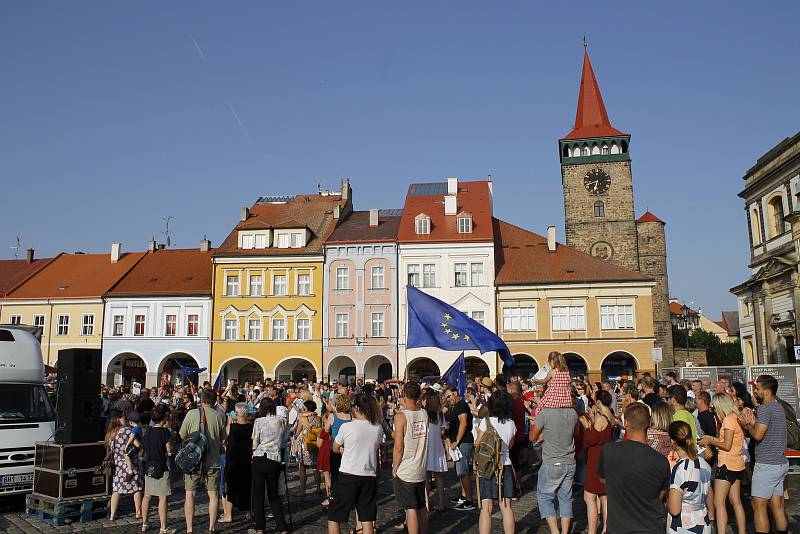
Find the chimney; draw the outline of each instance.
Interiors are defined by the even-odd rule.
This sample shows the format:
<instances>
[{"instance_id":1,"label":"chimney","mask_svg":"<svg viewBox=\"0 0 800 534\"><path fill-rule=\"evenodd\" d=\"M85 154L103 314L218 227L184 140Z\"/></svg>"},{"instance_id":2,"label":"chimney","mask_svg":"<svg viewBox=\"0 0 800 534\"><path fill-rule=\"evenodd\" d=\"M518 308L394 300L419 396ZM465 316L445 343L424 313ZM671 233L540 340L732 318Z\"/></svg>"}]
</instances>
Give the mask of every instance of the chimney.
<instances>
[{"instance_id":1,"label":"chimney","mask_svg":"<svg viewBox=\"0 0 800 534\"><path fill-rule=\"evenodd\" d=\"M379 224L379 210L377 209L370 209L369 214L369 225L372 227L377 227Z\"/></svg>"},{"instance_id":2,"label":"chimney","mask_svg":"<svg viewBox=\"0 0 800 534\"><path fill-rule=\"evenodd\" d=\"M344 177L341 181L341 200L349 200L351 191L350 188L349 179Z\"/></svg>"},{"instance_id":3,"label":"chimney","mask_svg":"<svg viewBox=\"0 0 800 534\"><path fill-rule=\"evenodd\" d=\"M156 251L156 240L152 239L148 241L147 248L148 253L152 253Z\"/></svg>"},{"instance_id":4,"label":"chimney","mask_svg":"<svg viewBox=\"0 0 800 534\"><path fill-rule=\"evenodd\" d=\"M27 250L26 259L29 264L33 262L34 260L34 253L35 253L34 249L30 248L28 249Z\"/></svg>"},{"instance_id":5,"label":"chimney","mask_svg":"<svg viewBox=\"0 0 800 534\"><path fill-rule=\"evenodd\" d=\"M210 251L211 245L211 241L206 238L204 238L200 243L200 251L204 253L206 253Z\"/></svg>"},{"instance_id":6,"label":"chimney","mask_svg":"<svg viewBox=\"0 0 800 534\"><path fill-rule=\"evenodd\" d=\"M341 209L339 205L338 204L334 207L333 212L333 218L334 220L338 220L340 217L341 213Z\"/></svg>"},{"instance_id":7,"label":"chimney","mask_svg":"<svg viewBox=\"0 0 800 534\"><path fill-rule=\"evenodd\" d=\"M490 173L487 177L487 183L489 194L489 202L490 214L493 214L493 178L491 174Z\"/></svg>"},{"instance_id":8,"label":"chimney","mask_svg":"<svg viewBox=\"0 0 800 534\"><path fill-rule=\"evenodd\" d=\"M454 177L450 177L452 178L447 178L447 194L450 195L455 195L457 194L458 182L458 178Z\"/></svg>"},{"instance_id":9,"label":"chimney","mask_svg":"<svg viewBox=\"0 0 800 534\"><path fill-rule=\"evenodd\" d=\"M111 263L116 263L119 261L121 254L121 244L119 243L112 243L111 250Z\"/></svg>"},{"instance_id":10,"label":"chimney","mask_svg":"<svg viewBox=\"0 0 800 534\"><path fill-rule=\"evenodd\" d=\"M557 247L556 238L556 226L548 226L547 231L547 240L548 252L555 252Z\"/></svg>"},{"instance_id":11,"label":"chimney","mask_svg":"<svg viewBox=\"0 0 800 534\"><path fill-rule=\"evenodd\" d=\"M248 207L242 207L241 210L241 221L246 221L249 217L250 213Z\"/></svg>"}]
</instances>

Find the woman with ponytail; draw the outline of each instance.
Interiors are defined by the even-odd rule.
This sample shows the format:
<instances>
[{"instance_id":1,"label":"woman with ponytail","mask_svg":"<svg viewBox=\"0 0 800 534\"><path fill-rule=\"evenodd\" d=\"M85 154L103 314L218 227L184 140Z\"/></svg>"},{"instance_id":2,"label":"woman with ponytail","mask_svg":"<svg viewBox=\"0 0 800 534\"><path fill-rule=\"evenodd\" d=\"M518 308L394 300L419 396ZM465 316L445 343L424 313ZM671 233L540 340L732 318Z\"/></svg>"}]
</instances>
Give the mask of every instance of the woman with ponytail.
<instances>
[{"instance_id":1,"label":"woman with ponytail","mask_svg":"<svg viewBox=\"0 0 800 534\"><path fill-rule=\"evenodd\" d=\"M711 469L707 462L697 454L697 449L691 427L684 421L675 421L669 425L669 434L678 459L671 471L670 486L667 502L669 515L667 519L667 532L677 534L711 534L710 520L708 514L707 501L711 480Z\"/></svg>"}]
</instances>

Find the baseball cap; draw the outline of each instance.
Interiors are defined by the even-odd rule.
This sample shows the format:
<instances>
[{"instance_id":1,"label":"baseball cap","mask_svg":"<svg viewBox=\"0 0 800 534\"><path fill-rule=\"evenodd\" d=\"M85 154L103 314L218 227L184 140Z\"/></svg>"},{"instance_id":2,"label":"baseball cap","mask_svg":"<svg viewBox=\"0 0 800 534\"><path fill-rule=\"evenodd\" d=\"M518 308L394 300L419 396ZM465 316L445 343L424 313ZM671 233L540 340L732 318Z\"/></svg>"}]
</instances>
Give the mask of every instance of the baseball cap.
<instances>
[{"instance_id":1,"label":"baseball cap","mask_svg":"<svg viewBox=\"0 0 800 534\"><path fill-rule=\"evenodd\" d=\"M491 388L494 386L494 382L488 377L483 377L481 380L481 385L486 387Z\"/></svg>"}]
</instances>

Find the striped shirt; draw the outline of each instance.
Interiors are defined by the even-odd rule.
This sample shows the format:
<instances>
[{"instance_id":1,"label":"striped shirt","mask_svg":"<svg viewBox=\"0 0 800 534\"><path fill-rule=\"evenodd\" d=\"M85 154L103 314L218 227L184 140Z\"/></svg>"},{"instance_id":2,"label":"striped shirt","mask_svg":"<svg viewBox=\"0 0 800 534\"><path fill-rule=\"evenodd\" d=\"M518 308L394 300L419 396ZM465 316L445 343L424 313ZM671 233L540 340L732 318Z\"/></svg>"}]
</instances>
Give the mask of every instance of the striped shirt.
<instances>
[{"instance_id":1,"label":"striped shirt","mask_svg":"<svg viewBox=\"0 0 800 534\"><path fill-rule=\"evenodd\" d=\"M775 465L781 465L788 462L785 456L785 452L787 444L787 428L785 414L782 407L778 401L774 399L772 401L758 407L756 413L756 424L762 424L767 425L767 429L761 441L756 444L755 451L755 457L756 463Z\"/></svg>"}]
</instances>

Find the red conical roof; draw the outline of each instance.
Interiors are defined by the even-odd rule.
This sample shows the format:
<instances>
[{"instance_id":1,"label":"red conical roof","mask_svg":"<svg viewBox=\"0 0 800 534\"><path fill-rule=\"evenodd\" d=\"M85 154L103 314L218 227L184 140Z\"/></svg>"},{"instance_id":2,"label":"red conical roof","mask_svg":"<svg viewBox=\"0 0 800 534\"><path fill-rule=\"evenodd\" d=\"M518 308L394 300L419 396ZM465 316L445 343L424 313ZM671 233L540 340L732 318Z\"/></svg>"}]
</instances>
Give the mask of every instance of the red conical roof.
<instances>
[{"instance_id":1,"label":"red conical roof","mask_svg":"<svg viewBox=\"0 0 800 534\"><path fill-rule=\"evenodd\" d=\"M563 139L577 139L612 136L621 136L626 134L612 127L606 111L600 90L595 77L587 51L584 55L579 97L574 127Z\"/></svg>"},{"instance_id":2,"label":"red conical roof","mask_svg":"<svg viewBox=\"0 0 800 534\"><path fill-rule=\"evenodd\" d=\"M664 221L661 220L650 211L646 211L642 216L637 219L637 222L655 222L665 224Z\"/></svg>"}]
</instances>

